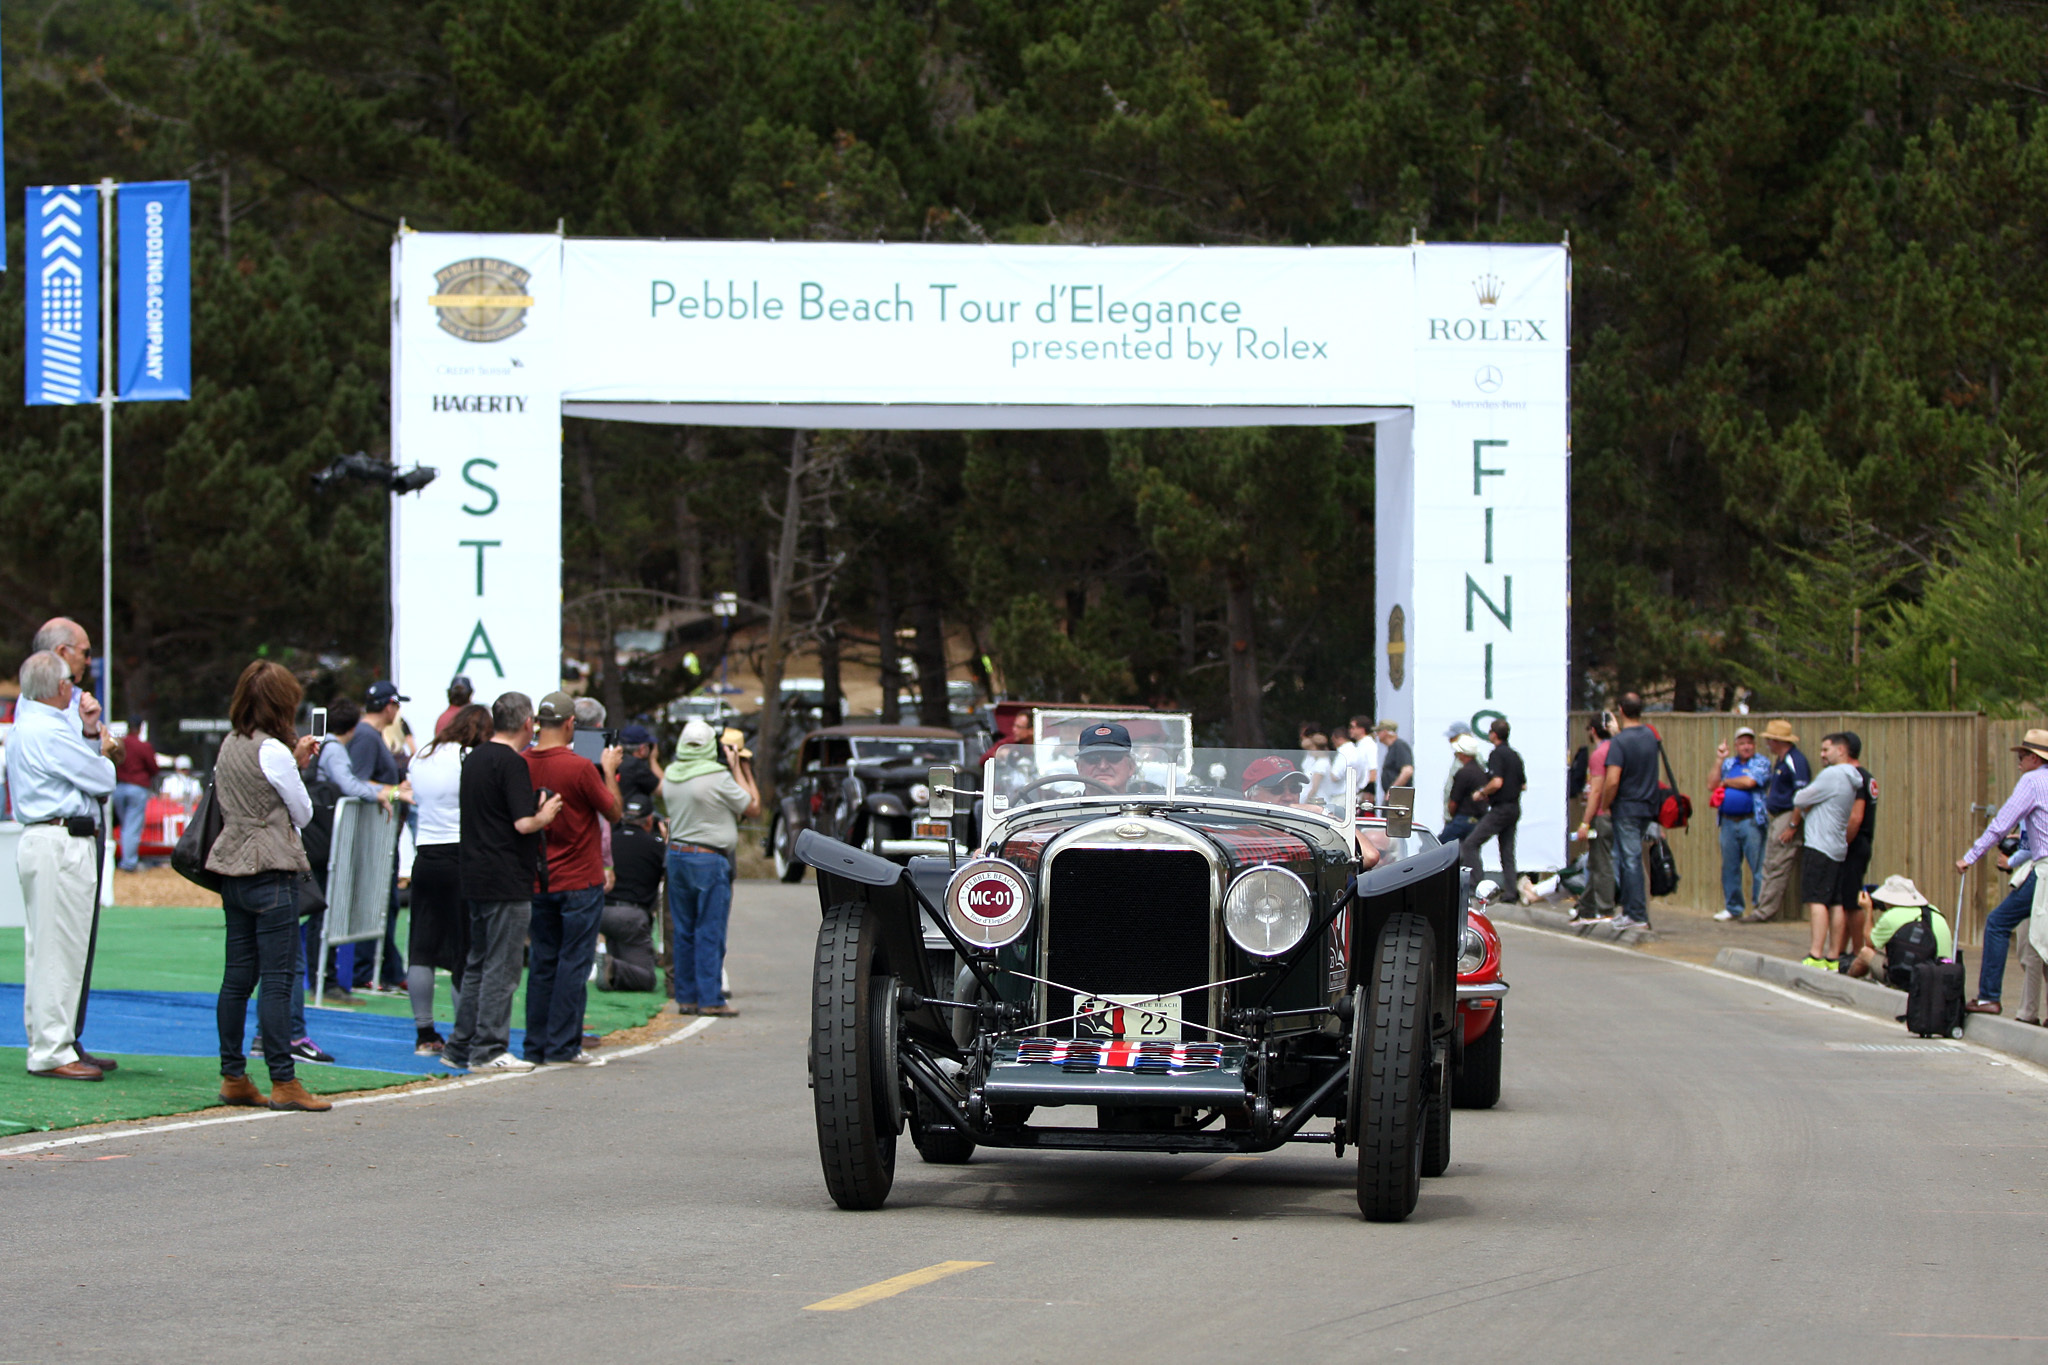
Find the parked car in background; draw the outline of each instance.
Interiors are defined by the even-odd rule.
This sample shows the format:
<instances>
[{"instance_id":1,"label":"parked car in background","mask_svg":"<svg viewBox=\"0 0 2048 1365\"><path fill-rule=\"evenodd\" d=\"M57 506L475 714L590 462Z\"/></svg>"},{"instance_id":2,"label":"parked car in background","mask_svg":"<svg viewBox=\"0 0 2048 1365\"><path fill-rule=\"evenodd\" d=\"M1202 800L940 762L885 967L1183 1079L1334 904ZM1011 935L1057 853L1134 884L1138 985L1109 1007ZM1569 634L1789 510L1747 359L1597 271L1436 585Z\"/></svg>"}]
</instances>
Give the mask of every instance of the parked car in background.
<instances>
[{"instance_id":1,"label":"parked car in background","mask_svg":"<svg viewBox=\"0 0 2048 1365\"><path fill-rule=\"evenodd\" d=\"M1491 881L1483 881L1475 890L1460 937L1457 971L1458 1031L1461 1044L1452 1062L1452 1102L1460 1108L1493 1108L1500 1096L1504 1026L1504 998L1509 988L1502 975L1501 939L1484 909L1498 890Z\"/></svg>"},{"instance_id":2,"label":"parked car in background","mask_svg":"<svg viewBox=\"0 0 2048 1365\"><path fill-rule=\"evenodd\" d=\"M963 766L965 741L953 730L916 726L858 723L815 729L802 737L791 772L783 780L776 810L771 815L764 846L783 882L801 881L804 865L793 857L795 840L803 830L810 829L892 860L903 861L916 854L946 854L951 822L932 822L929 813L928 769L937 765Z\"/></svg>"}]
</instances>

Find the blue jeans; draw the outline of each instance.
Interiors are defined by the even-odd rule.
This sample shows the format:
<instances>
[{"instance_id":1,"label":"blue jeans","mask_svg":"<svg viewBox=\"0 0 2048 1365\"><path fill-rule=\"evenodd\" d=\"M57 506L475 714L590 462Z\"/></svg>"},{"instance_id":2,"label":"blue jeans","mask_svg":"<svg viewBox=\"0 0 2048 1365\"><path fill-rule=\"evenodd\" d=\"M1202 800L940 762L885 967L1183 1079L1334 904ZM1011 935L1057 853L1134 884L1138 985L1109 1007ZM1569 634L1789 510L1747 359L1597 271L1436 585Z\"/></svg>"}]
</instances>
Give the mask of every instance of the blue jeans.
<instances>
[{"instance_id":1,"label":"blue jeans","mask_svg":"<svg viewBox=\"0 0 2048 1365\"><path fill-rule=\"evenodd\" d=\"M121 870L134 871L139 869L139 845L146 818L149 789L135 784L119 783L113 789L111 801L114 809L116 822L120 827L118 864Z\"/></svg>"},{"instance_id":2,"label":"blue jeans","mask_svg":"<svg viewBox=\"0 0 2048 1365\"><path fill-rule=\"evenodd\" d=\"M528 933L530 949L526 1008L525 1059L534 1063L567 1062L581 1050L582 1027L588 983L601 922L604 894L602 885L572 891L534 895Z\"/></svg>"},{"instance_id":3,"label":"blue jeans","mask_svg":"<svg viewBox=\"0 0 2048 1365\"><path fill-rule=\"evenodd\" d=\"M247 1073L242 1041L250 995L258 992L259 1034L272 1083L294 1080L294 1063L290 1049L290 999L295 983L297 955L294 945L298 928L295 872L267 872L245 877L226 877L221 890L226 924L224 974L216 1006L222 1076L239 1077Z\"/></svg>"},{"instance_id":4,"label":"blue jeans","mask_svg":"<svg viewBox=\"0 0 2048 1365\"><path fill-rule=\"evenodd\" d=\"M706 1007L725 1004L721 979L726 933L731 901L731 867L725 856L670 849L667 856L667 886L672 928L670 945L675 996L679 1004Z\"/></svg>"},{"instance_id":5,"label":"blue jeans","mask_svg":"<svg viewBox=\"0 0 2048 1365\"><path fill-rule=\"evenodd\" d=\"M1624 816L1617 813L1613 818L1617 887L1620 915L1640 923L1647 923L1647 888L1643 856L1643 846L1651 820L1650 816Z\"/></svg>"},{"instance_id":6,"label":"blue jeans","mask_svg":"<svg viewBox=\"0 0 2048 1365\"><path fill-rule=\"evenodd\" d=\"M2031 915L2037 873L2030 873L2026 879L2003 899L1986 920L1984 928L1978 997L1987 1001L2000 1001L2003 974L2014 928Z\"/></svg>"},{"instance_id":7,"label":"blue jeans","mask_svg":"<svg viewBox=\"0 0 2048 1365\"><path fill-rule=\"evenodd\" d=\"M1441 843L1448 844L1461 843L1478 823L1475 817L1459 815L1450 818L1438 836Z\"/></svg>"},{"instance_id":8,"label":"blue jeans","mask_svg":"<svg viewBox=\"0 0 2048 1365\"><path fill-rule=\"evenodd\" d=\"M1751 870L1750 903L1755 904L1759 898L1765 842L1764 830L1751 815L1738 817L1722 817L1718 823L1722 861L1722 885L1725 909L1733 915L1740 916L1744 913L1741 872L1745 857Z\"/></svg>"}]
</instances>

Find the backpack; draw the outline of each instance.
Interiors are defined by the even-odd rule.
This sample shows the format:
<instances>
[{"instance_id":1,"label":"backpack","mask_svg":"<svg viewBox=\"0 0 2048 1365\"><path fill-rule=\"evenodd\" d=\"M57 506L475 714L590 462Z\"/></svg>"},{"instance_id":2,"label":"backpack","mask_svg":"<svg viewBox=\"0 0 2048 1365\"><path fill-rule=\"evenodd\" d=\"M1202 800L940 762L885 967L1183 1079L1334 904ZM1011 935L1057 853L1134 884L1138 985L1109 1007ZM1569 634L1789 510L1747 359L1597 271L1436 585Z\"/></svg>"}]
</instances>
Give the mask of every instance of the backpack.
<instances>
[{"instance_id":1,"label":"backpack","mask_svg":"<svg viewBox=\"0 0 2048 1365\"><path fill-rule=\"evenodd\" d=\"M1659 738L1658 751L1666 780L1659 784L1659 803L1656 813L1656 822L1665 829L1682 829L1688 827L1693 808L1691 800L1680 792L1667 755ZM1675 888L1676 873L1674 868L1673 883Z\"/></svg>"},{"instance_id":2,"label":"backpack","mask_svg":"<svg viewBox=\"0 0 2048 1365\"><path fill-rule=\"evenodd\" d=\"M1649 896L1666 897L1675 893L1680 881L1674 853L1667 839L1657 832L1648 840L1644 854L1644 866Z\"/></svg>"},{"instance_id":3,"label":"backpack","mask_svg":"<svg viewBox=\"0 0 2048 1365\"><path fill-rule=\"evenodd\" d=\"M1918 919L1896 931L1886 945L1885 980L1894 987L1905 991L1911 987L1914 967L1920 963L1934 961L1938 955L1938 946L1932 919L1932 908L1923 906Z\"/></svg>"},{"instance_id":4,"label":"backpack","mask_svg":"<svg viewBox=\"0 0 2048 1365\"><path fill-rule=\"evenodd\" d=\"M335 811L342 794L339 788L320 771L316 763L311 779L306 784L313 811L312 816L299 834L315 880L324 888L332 844Z\"/></svg>"}]
</instances>

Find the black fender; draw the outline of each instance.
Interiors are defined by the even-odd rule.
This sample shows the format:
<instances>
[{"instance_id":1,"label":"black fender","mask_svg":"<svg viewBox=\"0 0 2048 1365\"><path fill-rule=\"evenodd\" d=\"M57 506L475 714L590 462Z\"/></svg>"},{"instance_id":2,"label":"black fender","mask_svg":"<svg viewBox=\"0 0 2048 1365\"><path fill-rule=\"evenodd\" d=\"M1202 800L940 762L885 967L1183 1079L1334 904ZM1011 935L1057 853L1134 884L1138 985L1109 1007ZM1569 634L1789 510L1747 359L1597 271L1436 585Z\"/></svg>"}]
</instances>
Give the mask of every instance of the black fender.
<instances>
[{"instance_id":1,"label":"black fender","mask_svg":"<svg viewBox=\"0 0 2048 1365\"><path fill-rule=\"evenodd\" d=\"M1352 920L1350 940L1354 985L1364 964L1371 963L1381 931L1391 915L1404 912L1418 913L1430 924L1435 942L1435 977L1431 996L1438 1031L1455 1021L1457 947L1464 920L1465 902L1459 845L1447 843L1360 875L1351 908Z\"/></svg>"},{"instance_id":2,"label":"black fender","mask_svg":"<svg viewBox=\"0 0 2048 1365\"><path fill-rule=\"evenodd\" d=\"M942 990L932 980L925 950L917 895L902 865L808 829L799 834L793 849L795 858L816 870L821 913L835 905L856 901L868 906L868 919L880 932L880 948L888 973L922 997L951 998L952 982ZM924 1004L902 1016L903 1029L923 1044L951 1057L958 1054L949 1022L936 1007Z\"/></svg>"}]
</instances>

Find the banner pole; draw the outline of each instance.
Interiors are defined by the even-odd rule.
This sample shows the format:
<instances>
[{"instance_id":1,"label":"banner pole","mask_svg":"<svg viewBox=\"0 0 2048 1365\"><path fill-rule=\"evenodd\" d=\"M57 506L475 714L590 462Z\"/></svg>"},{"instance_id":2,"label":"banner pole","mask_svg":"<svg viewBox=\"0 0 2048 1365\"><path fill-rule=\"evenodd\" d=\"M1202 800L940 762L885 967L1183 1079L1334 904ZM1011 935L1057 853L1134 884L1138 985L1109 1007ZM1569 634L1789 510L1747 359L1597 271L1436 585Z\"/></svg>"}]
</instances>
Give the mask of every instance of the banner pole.
<instances>
[{"instance_id":1,"label":"banner pole","mask_svg":"<svg viewBox=\"0 0 2048 1365\"><path fill-rule=\"evenodd\" d=\"M101 331L102 485L102 529L101 656L103 665L101 683L102 725L111 725L116 717L112 705L114 661L111 612L112 538L112 429L114 390L112 342L113 326L113 210L115 181L104 177L99 185L101 205Z\"/></svg>"}]
</instances>

